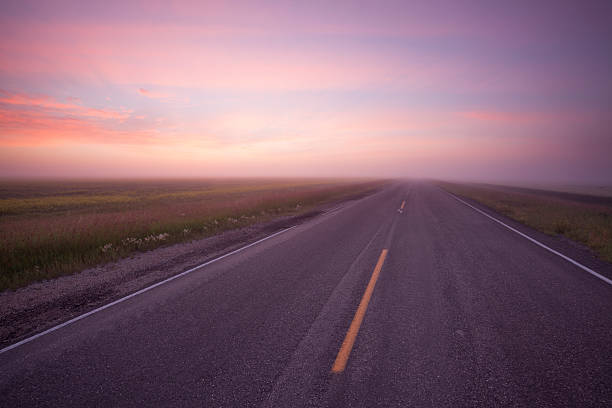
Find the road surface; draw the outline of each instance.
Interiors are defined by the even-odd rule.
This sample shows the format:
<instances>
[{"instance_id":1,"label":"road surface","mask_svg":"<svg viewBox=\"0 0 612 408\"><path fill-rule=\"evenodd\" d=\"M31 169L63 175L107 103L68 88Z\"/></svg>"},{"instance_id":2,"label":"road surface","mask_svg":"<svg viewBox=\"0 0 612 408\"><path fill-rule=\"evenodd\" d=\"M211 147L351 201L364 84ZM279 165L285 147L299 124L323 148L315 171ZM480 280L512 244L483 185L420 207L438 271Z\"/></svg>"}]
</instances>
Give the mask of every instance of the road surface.
<instances>
[{"instance_id":1,"label":"road surface","mask_svg":"<svg viewBox=\"0 0 612 408\"><path fill-rule=\"evenodd\" d=\"M612 290L611 286L464 205L436 187L427 183L399 182L370 197L350 203L249 248L18 347L0 354L0 406L76 406L335 407L612 406Z\"/></svg>"}]
</instances>

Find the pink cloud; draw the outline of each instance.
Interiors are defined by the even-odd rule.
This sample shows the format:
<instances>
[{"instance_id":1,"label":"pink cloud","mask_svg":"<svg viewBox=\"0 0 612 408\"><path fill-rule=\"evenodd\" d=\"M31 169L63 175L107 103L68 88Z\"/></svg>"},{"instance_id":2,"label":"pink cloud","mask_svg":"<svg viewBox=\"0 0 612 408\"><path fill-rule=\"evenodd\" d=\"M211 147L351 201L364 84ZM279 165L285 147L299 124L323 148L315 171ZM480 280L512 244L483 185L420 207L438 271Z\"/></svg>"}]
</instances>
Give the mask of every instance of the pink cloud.
<instances>
[{"instance_id":1,"label":"pink cloud","mask_svg":"<svg viewBox=\"0 0 612 408\"><path fill-rule=\"evenodd\" d=\"M196 87L253 90L280 90L338 88L350 88L388 83L432 86L439 83L441 78L453 72L451 68L425 61L406 63L383 53L377 56L355 48L339 53L335 49L323 46L304 51L287 47L280 43L272 47L262 43L253 43L248 48L239 42L220 43L218 36L225 31L214 26L196 27L133 25L95 25L37 23L29 25L27 33L16 29L21 37L18 41L0 40L0 47L7 56L0 65L1 70L39 75L64 75L90 81L99 81L100 77L118 84L138 83L161 87ZM147 88L138 89L139 94L154 99L171 99L172 95ZM243 37L243 29L232 26Z\"/></svg>"},{"instance_id":2,"label":"pink cloud","mask_svg":"<svg viewBox=\"0 0 612 408\"><path fill-rule=\"evenodd\" d=\"M47 112L20 110L8 110L0 108L0 146L29 146L70 142L116 144L141 144L151 143L155 141L153 133L148 130L124 131L112 129L99 122L92 121L85 117L56 116Z\"/></svg>"},{"instance_id":3,"label":"pink cloud","mask_svg":"<svg viewBox=\"0 0 612 408\"><path fill-rule=\"evenodd\" d=\"M70 103L73 101L78 101L78 98L70 98L68 103L59 101L49 96L42 95L28 95L21 93L13 93L5 91L0 91L0 104L14 106L20 109L31 109L33 108L46 110L46 111L60 114L105 119L125 120L130 117L131 111L124 109L120 111L115 110L92 108Z\"/></svg>"},{"instance_id":4,"label":"pink cloud","mask_svg":"<svg viewBox=\"0 0 612 408\"><path fill-rule=\"evenodd\" d=\"M138 88L138 93L148 98L155 99L163 99L168 98L171 96L170 95L162 93L152 91L142 88Z\"/></svg>"},{"instance_id":5,"label":"pink cloud","mask_svg":"<svg viewBox=\"0 0 612 408\"><path fill-rule=\"evenodd\" d=\"M136 129L122 128L127 120L131 118L132 111L123 107L119 110L94 108L73 103L77 99L71 98L66 103L47 95L33 95L4 91L0 91L0 145L24 146L73 141L85 142L129 144L156 143L160 142L154 127L147 126Z\"/></svg>"},{"instance_id":6,"label":"pink cloud","mask_svg":"<svg viewBox=\"0 0 612 408\"><path fill-rule=\"evenodd\" d=\"M527 111L480 110L459 112L458 116L469 121L480 123L486 123L503 125L505 124L534 125L556 125L565 127L569 124L583 124L599 120L598 116L595 112L567 111L549 110Z\"/></svg>"},{"instance_id":7,"label":"pink cloud","mask_svg":"<svg viewBox=\"0 0 612 408\"><path fill-rule=\"evenodd\" d=\"M542 113L526 112L510 112L486 110L480 110L478 111L471 111L459 113L464 118L482 122L517 123L526 123L544 120L549 115L543 115Z\"/></svg>"}]
</instances>

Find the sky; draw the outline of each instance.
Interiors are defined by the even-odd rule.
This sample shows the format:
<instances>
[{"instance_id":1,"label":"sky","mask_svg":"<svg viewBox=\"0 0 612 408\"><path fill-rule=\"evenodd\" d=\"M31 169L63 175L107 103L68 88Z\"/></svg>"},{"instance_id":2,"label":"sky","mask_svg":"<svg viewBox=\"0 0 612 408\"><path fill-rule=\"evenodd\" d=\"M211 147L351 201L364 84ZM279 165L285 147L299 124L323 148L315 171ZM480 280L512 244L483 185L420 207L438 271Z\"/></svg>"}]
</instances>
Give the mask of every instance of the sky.
<instances>
[{"instance_id":1,"label":"sky","mask_svg":"<svg viewBox=\"0 0 612 408\"><path fill-rule=\"evenodd\" d=\"M0 4L0 177L126 177L311 176L424 177L451 179L612 183L612 1L264 1L199 1L187 2L106 0L102 2L3 0Z\"/></svg>"}]
</instances>

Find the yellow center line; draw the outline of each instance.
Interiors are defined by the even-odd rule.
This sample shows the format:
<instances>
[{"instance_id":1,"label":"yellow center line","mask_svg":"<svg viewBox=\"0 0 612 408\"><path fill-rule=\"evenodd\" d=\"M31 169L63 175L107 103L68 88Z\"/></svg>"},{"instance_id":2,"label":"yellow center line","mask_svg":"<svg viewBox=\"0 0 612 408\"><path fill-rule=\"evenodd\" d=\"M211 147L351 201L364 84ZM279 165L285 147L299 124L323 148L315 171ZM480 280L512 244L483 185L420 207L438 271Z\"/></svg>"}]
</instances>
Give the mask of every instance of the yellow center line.
<instances>
[{"instance_id":1,"label":"yellow center line","mask_svg":"<svg viewBox=\"0 0 612 408\"><path fill-rule=\"evenodd\" d=\"M344 371L355 341L366 311L378 278L388 252L388 249L383 249L364 294L353 319L340 349L331 370L334 373L340 373Z\"/></svg>"},{"instance_id":2,"label":"yellow center line","mask_svg":"<svg viewBox=\"0 0 612 408\"><path fill-rule=\"evenodd\" d=\"M405 204L405 200L404 199L401 205L400 209L404 209Z\"/></svg>"}]
</instances>

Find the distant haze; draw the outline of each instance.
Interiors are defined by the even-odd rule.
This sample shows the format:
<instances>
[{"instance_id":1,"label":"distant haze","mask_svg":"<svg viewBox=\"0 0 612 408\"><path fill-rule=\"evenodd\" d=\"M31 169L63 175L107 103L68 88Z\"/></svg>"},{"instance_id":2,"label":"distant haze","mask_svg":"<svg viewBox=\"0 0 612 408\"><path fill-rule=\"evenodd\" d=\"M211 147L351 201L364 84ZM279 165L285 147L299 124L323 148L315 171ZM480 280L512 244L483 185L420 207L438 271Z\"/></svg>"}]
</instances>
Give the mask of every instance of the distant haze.
<instances>
[{"instance_id":1,"label":"distant haze","mask_svg":"<svg viewBox=\"0 0 612 408\"><path fill-rule=\"evenodd\" d=\"M612 1L384 1L138 2L3 1L0 11L0 177L204 177L227 176L355 176L422 177L587 183L612 183Z\"/></svg>"}]
</instances>

